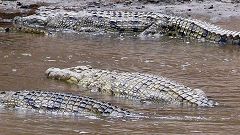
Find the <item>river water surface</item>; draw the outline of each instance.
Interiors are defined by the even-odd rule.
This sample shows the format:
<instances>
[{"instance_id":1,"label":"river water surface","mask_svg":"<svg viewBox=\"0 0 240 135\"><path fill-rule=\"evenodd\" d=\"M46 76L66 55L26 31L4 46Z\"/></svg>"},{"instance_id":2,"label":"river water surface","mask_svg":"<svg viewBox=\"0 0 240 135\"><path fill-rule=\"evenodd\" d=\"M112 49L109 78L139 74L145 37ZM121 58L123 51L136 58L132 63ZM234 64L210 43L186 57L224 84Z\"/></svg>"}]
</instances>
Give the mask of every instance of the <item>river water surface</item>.
<instances>
[{"instance_id":1,"label":"river water surface","mask_svg":"<svg viewBox=\"0 0 240 135\"><path fill-rule=\"evenodd\" d=\"M141 40L137 38L125 38L120 37L116 38L102 37L86 37L66 34L57 36L44 36L27 34L7 33L0 33L0 89L9 90L39 89L74 93L92 97L99 100L110 102L115 105L123 107L146 116L142 118L116 118L89 116L81 116L77 117L67 116L61 116L50 114L43 114L12 110L0 109L0 135L6 135L21 134L28 135L32 134L37 135L47 134L51 135L72 134L236 134L240 132L240 46L223 46L210 43L201 43L194 40L190 41L165 37L157 39L151 39ZM83 89L72 86L62 82L47 79L44 73L47 68L52 67L57 67L64 68L79 65L90 65L95 68L133 72L140 72L161 75L191 87L203 89L209 96L219 102L220 106L213 108L189 108L179 107L157 104L142 104L138 102L89 92Z\"/></svg>"}]
</instances>

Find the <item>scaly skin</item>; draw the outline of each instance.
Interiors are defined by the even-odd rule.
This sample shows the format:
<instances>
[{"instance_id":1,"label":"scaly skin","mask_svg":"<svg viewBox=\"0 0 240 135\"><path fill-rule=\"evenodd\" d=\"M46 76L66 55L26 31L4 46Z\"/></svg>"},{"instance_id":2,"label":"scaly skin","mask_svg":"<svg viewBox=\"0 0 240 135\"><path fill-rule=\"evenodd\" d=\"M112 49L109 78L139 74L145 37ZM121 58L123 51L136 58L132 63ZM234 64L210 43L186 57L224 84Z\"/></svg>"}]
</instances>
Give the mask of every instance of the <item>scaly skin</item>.
<instances>
[{"instance_id":1,"label":"scaly skin","mask_svg":"<svg viewBox=\"0 0 240 135\"><path fill-rule=\"evenodd\" d=\"M137 33L142 32L153 24L157 19L161 19L155 13L149 12L138 12L116 11L80 11L76 12L72 11L70 12L62 10L57 10L49 12L41 12L37 15L33 15L25 17L17 17L13 20L15 25L26 26L41 28L48 28L49 30L62 29L68 29L75 30L81 32L97 32L101 31L112 32L135 32Z\"/></svg>"},{"instance_id":2,"label":"scaly skin","mask_svg":"<svg viewBox=\"0 0 240 135\"><path fill-rule=\"evenodd\" d=\"M219 104L212 100L208 99L204 92L199 89L192 89L176 82L161 76L139 73L132 73L124 72L112 71L97 69L93 69L89 66L78 66L76 67L68 68L64 69L54 68L49 68L46 72L47 77L52 79L61 80L81 86L89 89L116 96L129 98L130 99L135 99L143 101L147 101L168 103L178 105L194 106L213 107Z\"/></svg>"},{"instance_id":3,"label":"scaly skin","mask_svg":"<svg viewBox=\"0 0 240 135\"><path fill-rule=\"evenodd\" d=\"M174 33L178 35L198 38L199 39L204 39L215 42L220 43L236 44L240 45L240 32L225 30L219 27L197 20L167 15L155 12L141 12L119 11L100 11L92 10L74 11L56 10L51 11L40 11L37 15L33 15L25 17L16 17L14 20L15 25L38 28L45 28L51 31L64 29L68 29L77 31L82 32L108 32L129 33L133 33L139 35L140 37L149 35L166 34L168 35Z\"/></svg>"},{"instance_id":4,"label":"scaly skin","mask_svg":"<svg viewBox=\"0 0 240 135\"><path fill-rule=\"evenodd\" d=\"M176 32L181 35L183 36L194 37L199 39L203 39L220 43L235 44L240 45L240 32L236 31L225 30L217 26L204 22L194 19L187 19L179 17L169 17L168 24L167 23L169 32Z\"/></svg>"},{"instance_id":5,"label":"scaly skin","mask_svg":"<svg viewBox=\"0 0 240 135\"><path fill-rule=\"evenodd\" d=\"M39 111L50 112L60 113L61 114L66 113L76 115L86 112L102 116L107 116L122 117L129 116L133 115L133 114L116 106L89 98L90 97L84 97L77 95L63 93L55 92L51 92L35 90L33 91L0 91L0 105L6 107L18 108L22 108Z\"/></svg>"}]
</instances>

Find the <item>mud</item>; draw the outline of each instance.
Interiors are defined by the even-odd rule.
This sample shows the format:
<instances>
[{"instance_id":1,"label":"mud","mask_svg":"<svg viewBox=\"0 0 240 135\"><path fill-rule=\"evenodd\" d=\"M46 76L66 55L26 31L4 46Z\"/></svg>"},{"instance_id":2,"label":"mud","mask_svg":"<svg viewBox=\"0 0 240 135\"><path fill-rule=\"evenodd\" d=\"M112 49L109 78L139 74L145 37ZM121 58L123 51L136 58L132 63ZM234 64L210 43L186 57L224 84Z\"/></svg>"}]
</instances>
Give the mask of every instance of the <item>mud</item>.
<instances>
[{"instance_id":1,"label":"mud","mask_svg":"<svg viewBox=\"0 0 240 135\"><path fill-rule=\"evenodd\" d=\"M1 1L0 4L0 25L9 24L11 24L11 20L16 16L26 16L30 15L35 14L35 12L40 6L47 5L47 4L42 3L38 2L24 3L17 1Z\"/></svg>"},{"instance_id":2,"label":"mud","mask_svg":"<svg viewBox=\"0 0 240 135\"><path fill-rule=\"evenodd\" d=\"M223 0L219 1L211 0L198 1L178 0L166 0L162 1L158 0L129 0L125 1L121 0L112 0L100 1L88 0L84 1L70 0L66 1L58 0L19 0L15 1L0 1L0 24L5 23L9 23L13 17L18 16L24 16L34 14L37 8L42 7L40 6L51 8L62 8L70 10L94 9L103 10L105 9L110 10L123 10L146 11L153 11L158 12L183 16L188 17L195 18L219 25L232 30L240 30L239 26L240 6L239 0Z\"/></svg>"}]
</instances>

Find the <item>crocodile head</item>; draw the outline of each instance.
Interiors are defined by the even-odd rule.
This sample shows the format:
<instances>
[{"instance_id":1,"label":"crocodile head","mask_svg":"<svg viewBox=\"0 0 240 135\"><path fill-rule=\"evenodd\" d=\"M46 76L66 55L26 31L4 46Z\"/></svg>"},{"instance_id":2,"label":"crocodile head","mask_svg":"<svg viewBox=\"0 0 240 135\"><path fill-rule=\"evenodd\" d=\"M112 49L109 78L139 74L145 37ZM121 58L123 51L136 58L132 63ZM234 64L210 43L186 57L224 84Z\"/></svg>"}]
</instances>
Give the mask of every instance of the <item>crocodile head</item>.
<instances>
[{"instance_id":1,"label":"crocodile head","mask_svg":"<svg viewBox=\"0 0 240 135\"><path fill-rule=\"evenodd\" d=\"M22 26L36 28L44 28L47 24L47 19L46 17L42 17L33 15L25 17L20 17L18 16L13 19L13 24L17 26Z\"/></svg>"}]
</instances>

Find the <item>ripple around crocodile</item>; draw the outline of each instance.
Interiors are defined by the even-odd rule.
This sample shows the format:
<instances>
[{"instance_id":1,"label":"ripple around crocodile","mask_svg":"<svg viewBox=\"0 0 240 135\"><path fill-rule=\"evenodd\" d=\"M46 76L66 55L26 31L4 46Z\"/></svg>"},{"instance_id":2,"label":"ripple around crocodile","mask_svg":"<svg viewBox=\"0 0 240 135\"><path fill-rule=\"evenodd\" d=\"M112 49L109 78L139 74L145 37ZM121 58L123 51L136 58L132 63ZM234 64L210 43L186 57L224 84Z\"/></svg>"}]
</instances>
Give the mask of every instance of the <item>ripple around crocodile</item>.
<instances>
[{"instance_id":1,"label":"ripple around crocodile","mask_svg":"<svg viewBox=\"0 0 240 135\"><path fill-rule=\"evenodd\" d=\"M78 66L76 67L68 68L64 69L54 68L50 68L46 71L46 75L50 78L58 80L62 80L71 83L79 85L89 89L116 96L129 98L130 99L135 99L143 101L150 101L155 102L168 103L183 106L181 105L188 106L194 106L213 107L219 104L212 100L208 99L206 95L202 90L198 89L192 89L176 82L168 79L164 77L155 75L139 73L135 73L112 71L98 69L94 69L89 66Z\"/></svg>"},{"instance_id":2,"label":"ripple around crocodile","mask_svg":"<svg viewBox=\"0 0 240 135\"><path fill-rule=\"evenodd\" d=\"M60 114L71 114L75 115L82 114L85 112L101 116L122 117L128 117L126 116L132 117L137 115L121 108L111 105L111 104L95 100L89 97L85 97L77 95L70 94L57 92L53 92L36 90L30 91L25 90L23 91L0 91L0 105L4 107L11 108L29 109L41 112L48 112Z\"/></svg>"},{"instance_id":3,"label":"ripple around crocodile","mask_svg":"<svg viewBox=\"0 0 240 135\"><path fill-rule=\"evenodd\" d=\"M219 27L199 20L180 17L163 14L155 12L142 12L120 11L98 11L94 10L72 11L68 11L60 9L49 11L40 10L37 14L24 17L15 17L13 23L18 27L25 27L29 28L34 34L34 29L36 30L36 34L43 30L47 30L48 32L65 29L68 29L80 32L102 32L132 33L136 34L141 37L144 37L150 35L168 35L177 36L192 37L205 40L212 41L218 43L236 44L240 45L240 32L235 31L225 30Z\"/></svg>"}]
</instances>

